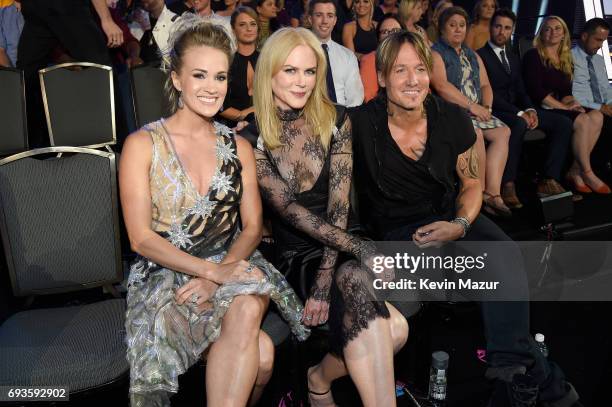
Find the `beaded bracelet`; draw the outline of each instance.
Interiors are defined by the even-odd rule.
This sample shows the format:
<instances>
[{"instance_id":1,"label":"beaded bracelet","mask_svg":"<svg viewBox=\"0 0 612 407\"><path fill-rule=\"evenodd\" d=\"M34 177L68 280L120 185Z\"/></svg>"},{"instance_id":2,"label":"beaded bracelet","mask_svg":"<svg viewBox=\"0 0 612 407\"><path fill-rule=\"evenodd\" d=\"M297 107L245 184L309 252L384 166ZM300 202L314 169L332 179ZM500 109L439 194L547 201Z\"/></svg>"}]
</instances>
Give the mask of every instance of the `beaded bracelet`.
<instances>
[{"instance_id":1,"label":"beaded bracelet","mask_svg":"<svg viewBox=\"0 0 612 407\"><path fill-rule=\"evenodd\" d=\"M456 218L450 221L450 223L453 223L461 225L463 229L463 232L460 238L464 238L469 230L471 226L468 219L464 217L456 217Z\"/></svg>"}]
</instances>

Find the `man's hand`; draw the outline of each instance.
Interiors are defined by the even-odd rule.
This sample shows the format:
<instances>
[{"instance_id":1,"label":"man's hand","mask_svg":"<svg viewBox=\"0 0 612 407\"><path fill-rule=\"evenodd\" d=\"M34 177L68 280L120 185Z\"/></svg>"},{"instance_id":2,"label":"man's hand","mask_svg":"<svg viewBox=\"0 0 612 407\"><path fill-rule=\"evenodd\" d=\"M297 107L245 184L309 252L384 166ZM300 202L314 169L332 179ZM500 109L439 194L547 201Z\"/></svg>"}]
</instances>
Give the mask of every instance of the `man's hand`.
<instances>
[{"instance_id":1,"label":"man's hand","mask_svg":"<svg viewBox=\"0 0 612 407\"><path fill-rule=\"evenodd\" d=\"M524 113L523 116L526 116L528 121L528 127L531 131L532 130L538 127L539 123L539 118L538 120L537 112L533 110L529 110Z\"/></svg>"},{"instance_id":2,"label":"man's hand","mask_svg":"<svg viewBox=\"0 0 612 407\"><path fill-rule=\"evenodd\" d=\"M115 48L121 46L124 40L123 37L123 33L121 29L116 25L112 19L101 20L102 29L106 35L108 40L107 47L111 48Z\"/></svg>"},{"instance_id":3,"label":"man's hand","mask_svg":"<svg viewBox=\"0 0 612 407\"><path fill-rule=\"evenodd\" d=\"M441 247L445 242L454 241L460 238L464 232L463 228L460 224L443 221L439 221L420 227L412 237L416 245L420 248Z\"/></svg>"}]
</instances>

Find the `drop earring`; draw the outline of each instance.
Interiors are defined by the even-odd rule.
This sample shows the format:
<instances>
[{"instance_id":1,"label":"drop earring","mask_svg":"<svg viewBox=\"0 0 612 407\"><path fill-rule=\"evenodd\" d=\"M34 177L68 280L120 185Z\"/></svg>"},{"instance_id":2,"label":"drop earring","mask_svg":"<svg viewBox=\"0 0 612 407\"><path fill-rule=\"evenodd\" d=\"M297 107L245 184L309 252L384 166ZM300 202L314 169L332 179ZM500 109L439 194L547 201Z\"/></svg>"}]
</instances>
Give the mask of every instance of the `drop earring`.
<instances>
[{"instance_id":1,"label":"drop earring","mask_svg":"<svg viewBox=\"0 0 612 407\"><path fill-rule=\"evenodd\" d=\"M177 106L179 109L183 109L184 105L184 103L182 97L182 93L183 92L179 91L178 102L177 101Z\"/></svg>"}]
</instances>

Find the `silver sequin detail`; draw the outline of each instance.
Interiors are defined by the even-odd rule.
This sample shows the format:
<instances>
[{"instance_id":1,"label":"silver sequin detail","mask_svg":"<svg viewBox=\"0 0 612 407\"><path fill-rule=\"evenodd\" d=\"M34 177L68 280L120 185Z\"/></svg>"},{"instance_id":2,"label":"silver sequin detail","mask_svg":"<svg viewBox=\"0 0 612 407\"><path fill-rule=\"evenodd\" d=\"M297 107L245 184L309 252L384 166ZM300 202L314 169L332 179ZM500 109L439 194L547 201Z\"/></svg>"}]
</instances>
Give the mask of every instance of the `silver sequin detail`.
<instances>
[{"instance_id":1,"label":"silver sequin detail","mask_svg":"<svg viewBox=\"0 0 612 407\"><path fill-rule=\"evenodd\" d=\"M193 235L188 234L186 230L182 228L180 224L172 224L170 230L168 231L169 237L170 242L175 246L181 248L185 248L189 245L191 245L194 243L189 239Z\"/></svg>"},{"instance_id":2,"label":"silver sequin detail","mask_svg":"<svg viewBox=\"0 0 612 407\"><path fill-rule=\"evenodd\" d=\"M233 149L231 143L224 144L223 139L217 139L216 149L217 155L223 162L225 164L230 161L237 158L236 154L235 154Z\"/></svg>"},{"instance_id":3,"label":"silver sequin detail","mask_svg":"<svg viewBox=\"0 0 612 407\"><path fill-rule=\"evenodd\" d=\"M224 193L226 194L230 191L234 191L234 188L232 186L232 175L228 174L222 174L218 168L215 174L212 179L211 183L212 187L220 193Z\"/></svg>"},{"instance_id":4,"label":"silver sequin detail","mask_svg":"<svg viewBox=\"0 0 612 407\"><path fill-rule=\"evenodd\" d=\"M208 195L203 197L198 197L193 207L187 209L188 214L201 216L204 219L208 218L212 213L213 209L215 208L216 204L215 202L209 200Z\"/></svg>"}]
</instances>

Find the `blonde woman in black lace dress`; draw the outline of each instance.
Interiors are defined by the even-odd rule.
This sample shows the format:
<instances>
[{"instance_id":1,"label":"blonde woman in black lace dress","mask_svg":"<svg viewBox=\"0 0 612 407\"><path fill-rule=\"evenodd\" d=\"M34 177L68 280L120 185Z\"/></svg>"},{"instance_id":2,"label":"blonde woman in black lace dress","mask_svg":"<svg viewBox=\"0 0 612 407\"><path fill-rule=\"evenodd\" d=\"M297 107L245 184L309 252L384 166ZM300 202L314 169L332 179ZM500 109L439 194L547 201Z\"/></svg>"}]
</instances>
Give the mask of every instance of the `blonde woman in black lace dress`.
<instances>
[{"instance_id":1,"label":"blonde woman in black lace dress","mask_svg":"<svg viewBox=\"0 0 612 407\"><path fill-rule=\"evenodd\" d=\"M275 213L272 222L277 251L276 265L306 302L303 318L305 325L316 326L329 323L331 352L317 365L308 370L309 399L312 406L334 406L330 388L332 381L347 374L351 376L365 406L395 406L393 354L401 348L407 339L408 326L405 318L390 304L377 300L372 291L370 270L361 267L358 259L368 258L372 253L371 243L347 233L352 166L351 124L346 114L331 103L326 92L326 59L319 42L311 32L302 28L284 28L270 37L261 52L255 74L254 101L259 132L258 147L255 151L258 181L263 198Z\"/></svg>"},{"instance_id":2,"label":"blonde woman in black lace dress","mask_svg":"<svg viewBox=\"0 0 612 407\"><path fill-rule=\"evenodd\" d=\"M170 406L169 395L178 391L178 376L206 355L206 406L245 406L250 398L255 403L271 374L274 349L270 338L259 328L271 298L298 338L305 339L308 330L300 323L302 306L283 276L255 251L261 237L262 217L253 152L249 143L213 120L227 92L227 76L234 47L226 29L212 23L184 16L180 24L185 26L174 37L169 64L171 79L168 84L175 111L170 117L150 124L130 136L124 146L120 164L121 203L131 246L139 256L131 267L128 287L126 325L130 371L130 397L132 406Z\"/></svg>"}]
</instances>

